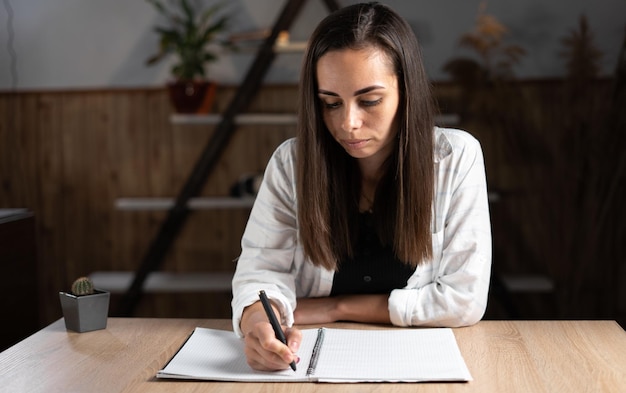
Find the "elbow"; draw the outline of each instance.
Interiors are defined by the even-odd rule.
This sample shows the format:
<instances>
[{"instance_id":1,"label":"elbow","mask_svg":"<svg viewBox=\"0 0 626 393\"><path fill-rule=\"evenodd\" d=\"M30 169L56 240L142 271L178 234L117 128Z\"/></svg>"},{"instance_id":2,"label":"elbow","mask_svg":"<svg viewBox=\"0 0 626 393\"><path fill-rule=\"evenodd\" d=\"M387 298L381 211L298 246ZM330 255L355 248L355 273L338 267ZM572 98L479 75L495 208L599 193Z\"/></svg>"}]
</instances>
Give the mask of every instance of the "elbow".
<instances>
[{"instance_id":1,"label":"elbow","mask_svg":"<svg viewBox=\"0 0 626 393\"><path fill-rule=\"evenodd\" d=\"M463 313L459 313L458 323L455 327L459 327L470 326L475 324L482 320L486 310L486 304L481 304L474 302L466 308Z\"/></svg>"},{"instance_id":2,"label":"elbow","mask_svg":"<svg viewBox=\"0 0 626 393\"><path fill-rule=\"evenodd\" d=\"M428 290L404 289L392 291L389 300L389 313L392 324L399 326L415 326L460 327L474 325L482 319L486 310L487 291L467 290L463 291L455 290L450 286L429 286Z\"/></svg>"},{"instance_id":3,"label":"elbow","mask_svg":"<svg viewBox=\"0 0 626 393\"><path fill-rule=\"evenodd\" d=\"M452 312L448 324L451 327L461 327L474 325L482 319L486 311L487 302L486 301L487 297L486 294L481 294L471 291L463 296L459 296L453 303L454 304L451 308Z\"/></svg>"},{"instance_id":4,"label":"elbow","mask_svg":"<svg viewBox=\"0 0 626 393\"><path fill-rule=\"evenodd\" d=\"M440 318L435 318L431 321L422 321L422 323L416 323L416 325L429 325L433 326L454 328L471 326L479 322L482 318L486 308L478 305L463 305L458 308L453 309L456 311L443 312Z\"/></svg>"}]
</instances>

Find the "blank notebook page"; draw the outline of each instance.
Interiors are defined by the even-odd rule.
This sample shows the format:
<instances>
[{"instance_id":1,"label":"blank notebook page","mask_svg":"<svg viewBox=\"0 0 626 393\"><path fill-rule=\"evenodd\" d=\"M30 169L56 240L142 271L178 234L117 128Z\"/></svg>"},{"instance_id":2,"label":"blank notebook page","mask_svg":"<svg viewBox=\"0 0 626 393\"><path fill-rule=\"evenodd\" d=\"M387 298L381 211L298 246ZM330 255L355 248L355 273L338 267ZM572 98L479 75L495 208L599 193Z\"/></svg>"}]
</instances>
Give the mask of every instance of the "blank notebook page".
<instances>
[{"instance_id":1,"label":"blank notebook page","mask_svg":"<svg viewBox=\"0 0 626 393\"><path fill-rule=\"evenodd\" d=\"M202 328L196 328L193 334L169 363L156 375L161 378L184 378L226 381L307 381L306 371L308 363L316 337L316 330L303 331L303 339L300 354L307 357L303 364L298 364L297 373L289 369L277 372L265 372L252 370L247 363L244 353L244 344L243 340L235 336L234 332Z\"/></svg>"},{"instance_id":2,"label":"blank notebook page","mask_svg":"<svg viewBox=\"0 0 626 393\"><path fill-rule=\"evenodd\" d=\"M417 382L427 380L431 381L472 380L471 376L459 350L452 330L447 328L426 329L360 330L327 329L314 375L320 381L332 382L385 381L392 382L396 381Z\"/></svg>"}]
</instances>

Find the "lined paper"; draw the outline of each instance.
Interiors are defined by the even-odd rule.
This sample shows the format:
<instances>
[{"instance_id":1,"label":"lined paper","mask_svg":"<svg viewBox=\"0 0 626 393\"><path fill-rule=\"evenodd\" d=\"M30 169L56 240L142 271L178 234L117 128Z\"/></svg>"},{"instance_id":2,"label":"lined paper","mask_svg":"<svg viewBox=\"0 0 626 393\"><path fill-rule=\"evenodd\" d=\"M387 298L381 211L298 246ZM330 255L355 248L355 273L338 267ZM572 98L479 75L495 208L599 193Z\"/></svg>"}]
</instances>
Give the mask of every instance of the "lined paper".
<instances>
[{"instance_id":1,"label":"lined paper","mask_svg":"<svg viewBox=\"0 0 626 393\"><path fill-rule=\"evenodd\" d=\"M448 328L371 330L337 329L324 328L324 339L319 351L319 357L313 375L307 376L311 356L318 334L318 329L302 329L303 339L298 355L302 358L295 372L290 369L276 372L262 372L251 369L246 362L243 341L231 332L197 327L190 337L165 367L157 373L157 378L169 378L226 381L271 382L401 382L448 381L468 381L472 379L459 350L452 330Z\"/></svg>"},{"instance_id":2,"label":"lined paper","mask_svg":"<svg viewBox=\"0 0 626 393\"><path fill-rule=\"evenodd\" d=\"M467 381L472 379L459 350L452 329L437 328L433 329L356 330L327 329L323 347L320 353L315 375L319 381L330 382L357 382L361 381L376 382L395 382L448 381Z\"/></svg>"},{"instance_id":3,"label":"lined paper","mask_svg":"<svg viewBox=\"0 0 626 393\"><path fill-rule=\"evenodd\" d=\"M317 334L316 329L303 330L303 339L299 352L301 359L296 372L290 369L276 372L265 372L253 370L246 362L244 351L244 342L232 332L198 327L179 351L171 360L164 369L158 372L157 377L162 378L194 379L224 381L256 381L260 382L281 381L308 381L306 374L310 357Z\"/></svg>"}]
</instances>

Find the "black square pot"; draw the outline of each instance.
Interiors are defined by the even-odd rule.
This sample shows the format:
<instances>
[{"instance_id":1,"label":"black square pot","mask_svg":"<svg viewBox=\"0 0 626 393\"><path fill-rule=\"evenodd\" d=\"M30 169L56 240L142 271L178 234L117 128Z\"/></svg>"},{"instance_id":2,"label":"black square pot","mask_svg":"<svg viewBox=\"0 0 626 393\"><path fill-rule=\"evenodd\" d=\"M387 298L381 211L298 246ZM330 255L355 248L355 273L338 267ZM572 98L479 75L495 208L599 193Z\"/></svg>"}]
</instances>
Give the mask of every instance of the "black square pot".
<instances>
[{"instance_id":1,"label":"black square pot","mask_svg":"<svg viewBox=\"0 0 626 393\"><path fill-rule=\"evenodd\" d=\"M91 295L77 296L70 293L62 292L59 293L66 329L78 332L86 332L96 330L105 329L107 324L108 312L109 307L110 293L106 291L95 290L95 293Z\"/></svg>"}]
</instances>

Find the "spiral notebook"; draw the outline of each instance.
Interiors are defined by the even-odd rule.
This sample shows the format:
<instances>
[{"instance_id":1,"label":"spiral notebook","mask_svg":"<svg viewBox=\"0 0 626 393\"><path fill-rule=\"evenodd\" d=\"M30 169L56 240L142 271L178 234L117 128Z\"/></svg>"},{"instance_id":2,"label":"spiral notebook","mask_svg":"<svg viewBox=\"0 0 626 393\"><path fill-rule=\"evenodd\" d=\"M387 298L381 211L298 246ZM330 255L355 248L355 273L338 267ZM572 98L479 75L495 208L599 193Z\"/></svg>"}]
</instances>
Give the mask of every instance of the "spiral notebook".
<instances>
[{"instance_id":1,"label":"spiral notebook","mask_svg":"<svg viewBox=\"0 0 626 393\"><path fill-rule=\"evenodd\" d=\"M333 382L338 383L361 382L416 382L439 381L470 381L472 378L461 354L452 330L447 328L366 330L319 328L302 330L303 338L299 353L300 361L295 372L290 369L276 372L262 372L251 369L246 362L243 350L243 341L232 332L198 327L164 368L157 373L157 378L165 378L222 381L273 382Z\"/></svg>"}]
</instances>

